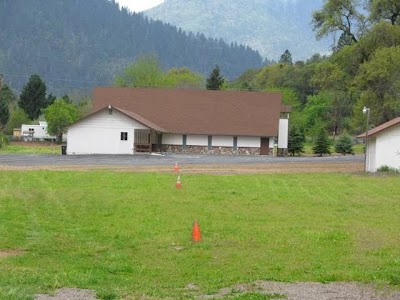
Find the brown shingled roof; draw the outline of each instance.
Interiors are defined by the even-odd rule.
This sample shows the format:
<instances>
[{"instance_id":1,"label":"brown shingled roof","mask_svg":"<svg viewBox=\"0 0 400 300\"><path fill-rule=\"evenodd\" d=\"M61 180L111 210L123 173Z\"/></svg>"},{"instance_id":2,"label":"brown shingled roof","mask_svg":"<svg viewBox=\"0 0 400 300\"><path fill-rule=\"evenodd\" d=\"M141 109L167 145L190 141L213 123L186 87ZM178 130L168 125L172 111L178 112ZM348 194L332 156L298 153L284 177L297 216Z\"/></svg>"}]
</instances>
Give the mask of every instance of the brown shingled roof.
<instances>
[{"instance_id":1,"label":"brown shingled roof","mask_svg":"<svg viewBox=\"0 0 400 300\"><path fill-rule=\"evenodd\" d=\"M397 117L372 129L370 130L368 130L368 137L375 135L388 128L394 126L398 124L400 124L400 117ZM357 136L359 138L365 138L366 134L366 132L363 133Z\"/></svg>"},{"instance_id":2,"label":"brown shingled roof","mask_svg":"<svg viewBox=\"0 0 400 300\"><path fill-rule=\"evenodd\" d=\"M109 105L114 107L142 123L158 131L182 134L199 134L253 136L277 136L279 123L280 113L288 111L288 107L281 105L281 95L277 93L217 91L182 89L125 88L111 87L100 87L94 89L93 113Z\"/></svg>"}]
</instances>

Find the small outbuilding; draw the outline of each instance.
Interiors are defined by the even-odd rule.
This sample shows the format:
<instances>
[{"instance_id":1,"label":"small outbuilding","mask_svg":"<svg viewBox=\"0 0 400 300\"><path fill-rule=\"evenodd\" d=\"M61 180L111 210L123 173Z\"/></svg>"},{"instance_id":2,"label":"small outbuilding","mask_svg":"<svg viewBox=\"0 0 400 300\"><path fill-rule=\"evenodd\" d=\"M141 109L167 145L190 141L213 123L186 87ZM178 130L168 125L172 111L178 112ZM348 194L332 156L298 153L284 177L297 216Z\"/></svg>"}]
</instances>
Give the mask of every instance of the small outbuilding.
<instances>
[{"instance_id":1,"label":"small outbuilding","mask_svg":"<svg viewBox=\"0 0 400 300\"><path fill-rule=\"evenodd\" d=\"M275 145L284 152L288 146L289 107L282 104L282 96L278 93L244 92L176 89L134 88L101 87L95 89L93 93L93 108L91 114L68 127L68 133L67 154L132 154L140 152L163 152L186 153L264 155L272 155L272 151Z\"/></svg>"},{"instance_id":2,"label":"small outbuilding","mask_svg":"<svg viewBox=\"0 0 400 300\"><path fill-rule=\"evenodd\" d=\"M387 122L368 131L368 144L366 150L366 172L376 172L380 167L387 166L391 168L400 169L400 116ZM360 138L366 138L366 132L358 136Z\"/></svg>"}]
</instances>

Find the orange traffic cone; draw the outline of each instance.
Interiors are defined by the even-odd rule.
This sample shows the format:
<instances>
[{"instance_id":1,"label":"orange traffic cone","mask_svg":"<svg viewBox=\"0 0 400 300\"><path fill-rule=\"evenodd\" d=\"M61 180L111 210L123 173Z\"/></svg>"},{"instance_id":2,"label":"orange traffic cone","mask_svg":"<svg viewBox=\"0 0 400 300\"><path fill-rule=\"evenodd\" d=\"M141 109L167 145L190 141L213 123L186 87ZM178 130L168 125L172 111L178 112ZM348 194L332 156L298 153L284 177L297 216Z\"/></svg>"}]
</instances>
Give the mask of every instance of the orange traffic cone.
<instances>
[{"instance_id":1,"label":"orange traffic cone","mask_svg":"<svg viewBox=\"0 0 400 300\"><path fill-rule=\"evenodd\" d=\"M199 242L201 240L201 236L200 227L197 220L195 220L193 224L192 237L193 242Z\"/></svg>"},{"instance_id":2,"label":"orange traffic cone","mask_svg":"<svg viewBox=\"0 0 400 300\"><path fill-rule=\"evenodd\" d=\"M176 186L177 189L181 189L182 187L181 181L180 178L180 174L177 179Z\"/></svg>"},{"instance_id":3,"label":"orange traffic cone","mask_svg":"<svg viewBox=\"0 0 400 300\"><path fill-rule=\"evenodd\" d=\"M174 170L174 172L177 172L175 173L179 172L179 167L177 163L175 163Z\"/></svg>"}]
</instances>

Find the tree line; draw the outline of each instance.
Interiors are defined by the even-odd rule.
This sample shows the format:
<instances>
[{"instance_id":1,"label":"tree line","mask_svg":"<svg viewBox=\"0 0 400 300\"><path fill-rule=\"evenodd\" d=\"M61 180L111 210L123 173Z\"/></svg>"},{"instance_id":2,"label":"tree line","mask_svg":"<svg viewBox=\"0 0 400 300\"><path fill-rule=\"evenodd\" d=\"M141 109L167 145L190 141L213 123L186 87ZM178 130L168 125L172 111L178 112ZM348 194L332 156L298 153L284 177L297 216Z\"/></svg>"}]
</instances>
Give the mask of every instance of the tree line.
<instances>
[{"instance_id":1,"label":"tree line","mask_svg":"<svg viewBox=\"0 0 400 300\"><path fill-rule=\"evenodd\" d=\"M246 46L235 43L225 43L222 39L206 38L204 34L187 32L173 26L149 19L142 14L132 13L124 8L120 9L115 0L42 0L38 1L12 0L1 0L0 5L0 73L5 74L5 79L11 87L20 91L30 74L39 74L45 80L49 90L61 95L72 89L90 88L96 85L106 85L111 84L116 73L120 72L136 58L144 54L156 54L164 71L174 68L189 68L195 72L205 75L216 64L220 64L226 77L233 79L249 68L262 66L263 60L259 53Z\"/></svg>"},{"instance_id":2,"label":"tree line","mask_svg":"<svg viewBox=\"0 0 400 300\"><path fill-rule=\"evenodd\" d=\"M48 124L47 132L51 135L56 135L57 142L61 143L63 134L66 133L67 126L87 114L88 114L91 107L91 102L89 98L82 95L66 95L58 98L47 92L46 84L39 75L35 74L30 76L29 80L24 86L20 95L17 95L0 77L0 134L4 133L12 136L14 128L21 128L21 124L32 124L41 120L46 120ZM4 135L0 137L2 141L1 145L5 142Z\"/></svg>"},{"instance_id":3,"label":"tree line","mask_svg":"<svg viewBox=\"0 0 400 300\"><path fill-rule=\"evenodd\" d=\"M345 132L355 134L365 131L365 116L362 112L364 106L370 108L370 126L373 127L400 116L400 2L393 0L326 0L322 8L313 14L312 21L317 38L334 35L339 36L330 55L324 56L316 54L306 61L293 62L289 50L283 53L279 62L259 69L250 69L229 85L233 88L243 90L279 91L283 93L285 102L292 106L291 127L308 136L316 138L323 129L334 137Z\"/></svg>"}]
</instances>

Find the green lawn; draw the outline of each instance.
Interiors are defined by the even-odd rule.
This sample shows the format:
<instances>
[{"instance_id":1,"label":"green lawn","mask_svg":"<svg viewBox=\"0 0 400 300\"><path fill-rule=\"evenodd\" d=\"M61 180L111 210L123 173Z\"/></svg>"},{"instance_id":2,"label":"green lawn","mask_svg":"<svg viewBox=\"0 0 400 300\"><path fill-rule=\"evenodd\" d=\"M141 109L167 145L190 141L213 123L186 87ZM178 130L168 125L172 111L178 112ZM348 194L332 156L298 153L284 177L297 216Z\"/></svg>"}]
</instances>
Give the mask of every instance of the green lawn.
<instances>
[{"instance_id":1,"label":"green lawn","mask_svg":"<svg viewBox=\"0 0 400 300\"><path fill-rule=\"evenodd\" d=\"M11 142L11 143L0 148L0 154L9 154L11 153L16 154L20 153L21 154L61 154L61 146L56 144L52 144L43 142L42 143L38 142L33 143L31 142Z\"/></svg>"},{"instance_id":2,"label":"green lawn","mask_svg":"<svg viewBox=\"0 0 400 300\"><path fill-rule=\"evenodd\" d=\"M304 145L304 152L301 154L304 155L308 156L315 155L313 152L312 147L313 149L313 144L310 142L306 142ZM355 154L364 154L364 144L354 144L353 146L353 150ZM335 148L336 147L332 146L330 148L332 155L343 155L339 153L335 153Z\"/></svg>"},{"instance_id":3,"label":"green lawn","mask_svg":"<svg viewBox=\"0 0 400 300\"><path fill-rule=\"evenodd\" d=\"M400 177L339 174L294 174L223 176L199 175L182 175L183 190L175 189L176 176L172 174L144 174L113 172L71 172L37 171L25 172L1 171L0 176L0 250L20 250L22 255L0 258L0 299L32 299L32 294L51 292L60 287L74 287L94 289L102 299L131 299L143 295L157 299L167 297L186 299L201 294L214 293L220 288L258 280L294 281L356 281L391 285L400 290ZM195 219L199 219L203 241L196 244L191 243L191 226ZM198 291L184 289L189 284L197 285Z\"/></svg>"}]
</instances>

